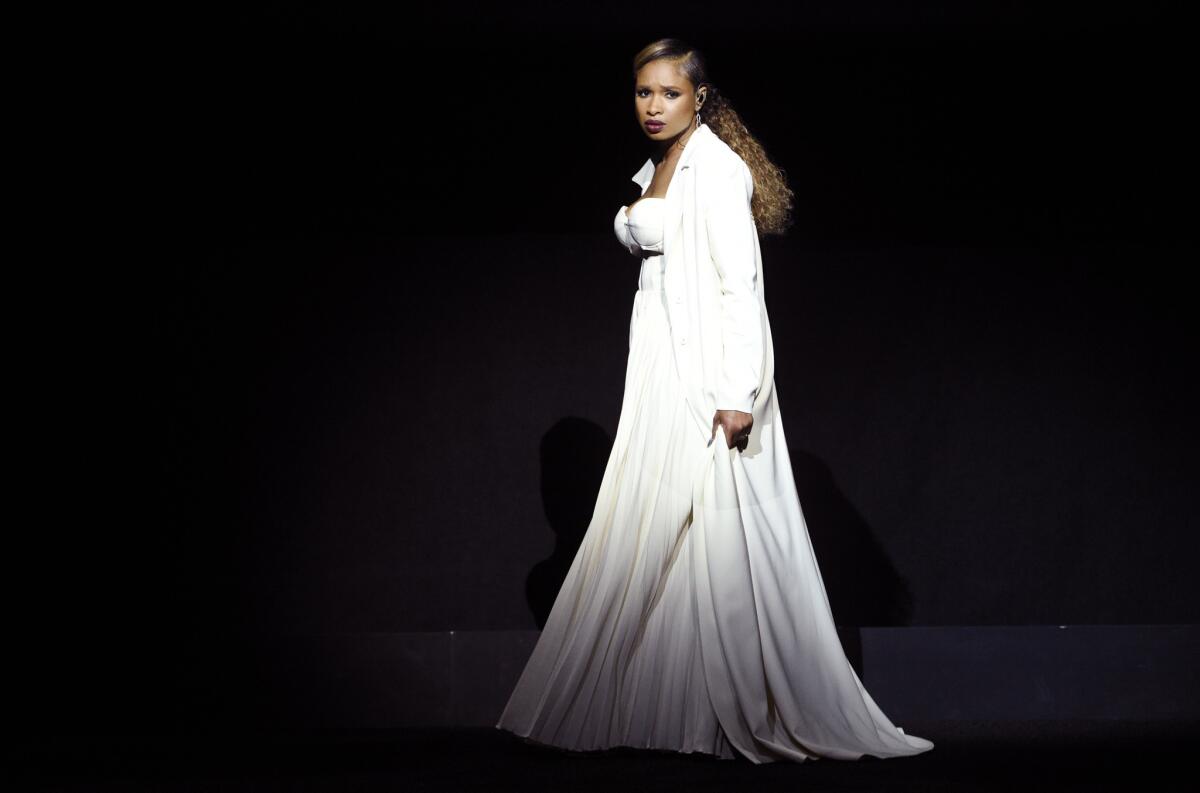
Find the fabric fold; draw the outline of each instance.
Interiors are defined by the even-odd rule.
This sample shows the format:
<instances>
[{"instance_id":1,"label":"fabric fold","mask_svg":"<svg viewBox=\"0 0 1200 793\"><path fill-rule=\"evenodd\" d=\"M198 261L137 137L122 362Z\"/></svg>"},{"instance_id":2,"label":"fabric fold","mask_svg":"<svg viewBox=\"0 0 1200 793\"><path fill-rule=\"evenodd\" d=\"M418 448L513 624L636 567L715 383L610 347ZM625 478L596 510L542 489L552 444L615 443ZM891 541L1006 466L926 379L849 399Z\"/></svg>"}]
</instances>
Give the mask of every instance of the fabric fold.
<instances>
[{"instance_id":1,"label":"fabric fold","mask_svg":"<svg viewBox=\"0 0 1200 793\"><path fill-rule=\"evenodd\" d=\"M789 476L765 499L755 492L753 474L764 453L783 471L791 472L780 416L773 410L774 420L758 456L748 457L727 445L723 431L716 432L711 461L698 481L693 504L692 557L700 625L700 645L712 703L727 739L752 762L799 761L818 758L857 759L865 755L888 757L916 754L934 748L930 740L909 735L891 722L869 695L844 653L794 485Z\"/></svg>"}]
</instances>

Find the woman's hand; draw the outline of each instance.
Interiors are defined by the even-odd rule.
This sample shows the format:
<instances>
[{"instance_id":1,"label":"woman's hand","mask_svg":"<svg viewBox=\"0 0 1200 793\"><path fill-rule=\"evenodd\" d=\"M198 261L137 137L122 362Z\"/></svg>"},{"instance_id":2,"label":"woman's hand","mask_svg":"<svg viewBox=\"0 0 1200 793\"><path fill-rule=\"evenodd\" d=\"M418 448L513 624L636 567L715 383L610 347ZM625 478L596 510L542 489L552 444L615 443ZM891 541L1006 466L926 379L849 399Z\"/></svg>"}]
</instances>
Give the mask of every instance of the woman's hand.
<instances>
[{"instance_id":1,"label":"woman's hand","mask_svg":"<svg viewBox=\"0 0 1200 793\"><path fill-rule=\"evenodd\" d=\"M723 428L729 448L737 447L740 452L744 452L747 446L750 432L753 425L753 417L751 413L734 410L716 410L713 421L713 434L710 442L715 439L718 428Z\"/></svg>"}]
</instances>

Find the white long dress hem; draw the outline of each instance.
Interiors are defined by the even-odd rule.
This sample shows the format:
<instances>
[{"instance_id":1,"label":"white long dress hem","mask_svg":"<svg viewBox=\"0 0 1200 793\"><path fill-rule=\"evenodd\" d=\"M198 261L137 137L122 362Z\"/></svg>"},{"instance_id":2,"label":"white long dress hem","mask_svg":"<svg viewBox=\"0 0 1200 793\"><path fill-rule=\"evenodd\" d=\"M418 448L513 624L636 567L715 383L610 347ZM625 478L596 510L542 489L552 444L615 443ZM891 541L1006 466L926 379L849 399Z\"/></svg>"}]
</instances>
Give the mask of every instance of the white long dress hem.
<instances>
[{"instance_id":1,"label":"white long dress hem","mask_svg":"<svg viewBox=\"0 0 1200 793\"><path fill-rule=\"evenodd\" d=\"M745 453L729 448L722 431L708 444L695 431L676 368L659 254L662 201L645 197L617 215L618 237L645 250L630 322L630 348L620 420L591 521L535 647L496 726L532 743L581 753L623 747L747 758L753 763L915 755L935 745L892 724L865 689L843 652L793 480L777 395L773 390L755 416L754 439Z\"/></svg>"}]
</instances>

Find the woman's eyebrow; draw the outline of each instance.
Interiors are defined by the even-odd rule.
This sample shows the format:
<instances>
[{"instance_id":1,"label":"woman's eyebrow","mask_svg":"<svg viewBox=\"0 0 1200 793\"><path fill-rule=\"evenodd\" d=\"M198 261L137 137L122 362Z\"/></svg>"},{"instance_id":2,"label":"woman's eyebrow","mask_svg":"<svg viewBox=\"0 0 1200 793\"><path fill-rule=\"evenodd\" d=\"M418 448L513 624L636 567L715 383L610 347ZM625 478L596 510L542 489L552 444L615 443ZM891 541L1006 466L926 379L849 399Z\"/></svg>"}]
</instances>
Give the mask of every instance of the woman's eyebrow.
<instances>
[{"instance_id":1,"label":"woman's eyebrow","mask_svg":"<svg viewBox=\"0 0 1200 793\"><path fill-rule=\"evenodd\" d=\"M678 86L671 85L667 85L662 87L667 90L682 91ZM647 88L651 88L651 86L644 84L637 85L637 89Z\"/></svg>"}]
</instances>

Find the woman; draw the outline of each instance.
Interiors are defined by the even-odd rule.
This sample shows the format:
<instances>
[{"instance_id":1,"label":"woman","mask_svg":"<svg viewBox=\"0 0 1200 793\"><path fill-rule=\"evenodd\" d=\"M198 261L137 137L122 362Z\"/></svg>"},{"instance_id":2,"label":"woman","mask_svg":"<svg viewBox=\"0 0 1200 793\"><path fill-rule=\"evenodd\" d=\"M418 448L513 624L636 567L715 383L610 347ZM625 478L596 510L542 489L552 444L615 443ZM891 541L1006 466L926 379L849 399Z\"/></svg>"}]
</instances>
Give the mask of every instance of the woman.
<instances>
[{"instance_id":1,"label":"woman","mask_svg":"<svg viewBox=\"0 0 1200 793\"><path fill-rule=\"evenodd\" d=\"M912 755L934 747L891 723L868 694L842 651L793 481L773 374L773 349L765 304L758 230L781 234L789 222L791 190L706 74L702 54L673 38L652 43L634 58L636 114L656 152L633 177L642 195L614 218L616 237L642 261L631 320L625 392L614 446L604 474L593 518L530 658L496 726L540 745L581 752L622 746L745 757L756 763Z\"/></svg>"}]
</instances>

